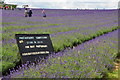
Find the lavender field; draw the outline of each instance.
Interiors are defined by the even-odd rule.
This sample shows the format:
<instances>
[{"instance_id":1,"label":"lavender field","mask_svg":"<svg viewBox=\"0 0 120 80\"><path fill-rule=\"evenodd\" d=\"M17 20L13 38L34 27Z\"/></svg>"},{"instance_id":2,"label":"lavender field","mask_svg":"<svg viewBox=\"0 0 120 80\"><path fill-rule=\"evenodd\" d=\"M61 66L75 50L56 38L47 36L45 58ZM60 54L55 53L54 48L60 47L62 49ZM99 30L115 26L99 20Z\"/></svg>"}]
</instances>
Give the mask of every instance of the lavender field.
<instances>
[{"instance_id":1,"label":"lavender field","mask_svg":"<svg viewBox=\"0 0 120 80\"><path fill-rule=\"evenodd\" d=\"M34 63L28 68L26 65L28 64L21 65L23 66L18 69L20 70L14 70L10 71L10 75L6 76L6 78L102 78L102 75L103 77L105 73L109 72L108 68L112 68L114 65L113 63L116 56L118 52L118 30L117 30L113 32L108 33L110 34L105 34L101 36L87 42L83 43L72 49L69 48L61 52L56 53L49 56L49 59L45 59L45 62L41 63L40 63L37 65L35 65ZM118 78L118 74L116 77Z\"/></svg>"},{"instance_id":2,"label":"lavender field","mask_svg":"<svg viewBox=\"0 0 120 80\"><path fill-rule=\"evenodd\" d=\"M118 29L118 10L59 10L61 9L57 10L45 10L47 15L47 18L45 19L42 18L41 12L42 10L37 9L39 10L33 10L33 16L31 17L24 17L24 10L3 10L2 13L2 33L1 31L2 37L2 66L3 72L4 72L10 68L13 68L20 59L20 55L19 55L17 46L15 38L15 34L46 34L44 33L50 34L50 35L53 45L55 53L56 53L63 50L68 47L70 47L72 48L78 44L80 44L84 42L92 39L106 33L111 32L117 29ZM99 52L95 52L100 54L98 55L96 56L103 57L99 55L101 54L106 55L102 50ZM86 54L89 55L93 53L94 52L88 51L87 50ZM113 51L113 53L116 53L117 47L115 47ZM80 60L84 61L84 58L79 58L76 60ZM68 55L72 53L68 51L67 53ZM116 44L118 44L116 42L111 45ZM107 45L106 49L108 49L108 45L106 44ZM78 53L80 54L84 53L84 50L82 53ZM104 59L106 60L111 58L108 56L110 58ZM88 66L92 67L92 64ZM71 71L73 69L75 69L71 67ZM88 77L92 77L93 76L86 76ZM100 44L101 48L100 49L103 48ZM64 58L63 60L67 58L62 57ZM83 47L85 50L87 49ZM80 72L79 68L78 66L78 69ZM61 77L60 75L57 77ZM93 77L97 77L96 75ZM118 34L114 35L117 36L117 35ZM108 42L110 41L108 40L107 40ZM99 48L98 49L95 50L99 50ZM112 53L109 54L112 55ZM73 52L76 53L78 52ZM102 65L105 63L101 64Z\"/></svg>"}]
</instances>

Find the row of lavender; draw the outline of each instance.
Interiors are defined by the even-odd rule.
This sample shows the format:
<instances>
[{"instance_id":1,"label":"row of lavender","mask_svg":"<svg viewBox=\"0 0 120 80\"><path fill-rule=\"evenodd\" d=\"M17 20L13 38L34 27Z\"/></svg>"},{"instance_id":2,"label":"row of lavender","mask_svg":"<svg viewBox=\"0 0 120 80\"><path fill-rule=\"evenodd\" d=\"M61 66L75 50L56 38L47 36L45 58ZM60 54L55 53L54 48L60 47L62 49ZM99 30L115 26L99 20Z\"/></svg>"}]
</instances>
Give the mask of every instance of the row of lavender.
<instances>
[{"instance_id":1,"label":"row of lavender","mask_svg":"<svg viewBox=\"0 0 120 80\"><path fill-rule=\"evenodd\" d=\"M114 65L113 63L116 56L117 56L118 50L118 30L117 30L113 32L108 33L110 34L105 34L101 36L84 43L83 43L72 49L70 48L67 49L62 52L57 53L50 56L49 55L49 59L46 59L42 64L40 63L37 65L34 64L34 63L28 68L26 65L26 64L21 67L19 67L19 70L13 70L9 72L11 72L9 76L6 77L13 78L100 78L105 74L109 72L108 69L112 68Z\"/></svg>"},{"instance_id":2,"label":"row of lavender","mask_svg":"<svg viewBox=\"0 0 120 80\"><path fill-rule=\"evenodd\" d=\"M1 32L6 34L3 34L3 38L5 41L7 37L7 41L9 39L13 39L14 34L12 34L12 32L16 33L19 32L23 33L30 32L34 32L35 34L36 30L39 30L39 33L46 32L50 33L50 34L54 33L70 31L71 29L69 31L69 27L70 29L71 27L75 29L79 29L75 27L79 27L81 30L81 27L89 27L96 26L94 27L107 26L117 26L117 21L118 23L117 16L117 10L105 11L69 11L65 10L67 11L62 10L64 11L58 10L54 11L55 10L51 11L45 11L49 14L54 15L52 14L56 15L60 15L59 16L54 18L54 17L49 15L46 20L43 20L39 15L38 16L39 12L40 11L36 10L34 11L37 16L33 16L32 18L23 18L25 17L18 15L21 14L22 16L23 12L24 11L19 12L21 11L10 11L12 12L7 11L3 11L3 18L2 22L3 26L3 31ZM67 14L63 16L62 16L59 14ZM58 12L59 12L61 11L61 13L58 14ZM64 28L65 26L65 30L63 30ZM53 28L52 29L52 30L49 29ZM11 36L13 37L8 37ZM69 12L69 16L68 14ZM16 17L15 15L16 13ZM14 18L13 16L14 14ZM57 27L57 31L56 29ZM62 27L62 31L61 29ZM9 14L11 15L8 15ZM58 32L55 32L56 31Z\"/></svg>"},{"instance_id":3,"label":"row of lavender","mask_svg":"<svg viewBox=\"0 0 120 80\"><path fill-rule=\"evenodd\" d=\"M77 44L79 44L87 40L89 40L102 34L109 32L118 28L117 21L118 23L117 16L117 10L99 11L94 11L96 10L91 11L87 10L89 11L67 10L51 10L45 11L50 14L48 15L46 19L41 19L43 18L39 16L39 10L34 10L32 11L36 13L36 17L34 14L32 18L26 18L21 15L23 15L23 11L3 11L3 19L2 42L2 56L3 64L2 62L3 70L4 71L16 65L15 63L19 62L20 58L15 38L14 37L15 34L32 34L30 33L37 34L46 33L50 34L55 52L57 52L63 50L67 47L72 47ZM62 15L59 13L57 12L60 12L65 15ZM53 17L53 15L58 15L55 17ZM15 14L17 15L14 15Z\"/></svg>"},{"instance_id":4,"label":"row of lavender","mask_svg":"<svg viewBox=\"0 0 120 80\"><path fill-rule=\"evenodd\" d=\"M15 44L14 34L19 33L38 33L36 34L40 33L44 33L55 34L57 37L56 32L57 34L61 33L59 34L64 34L64 32L69 32L73 30L75 31L76 30L78 31L82 29L80 28L89 29L91 28L92 26L94 30L94 27L104 27L102 28L118 26L117 23L118 22L117 17L117 10L112 10L114 11L99 11L100 12L98 14L98 11L87 11L89 13L91 13L91 14L87 15L83 16L82 12L83 13L87 12L85 10L85 12L79 11L79 12L79 14L75 15L78 11L69 11L72 12L71 14L74 12L73 16L68 15L64 16L60 16L60 14L58 18L49 17L45 20L43 20L37 16L37 17L35 16L31 18L25 19L27 18L21 17L21 16L17 14L18 12L10 12L11 14L15 14L16 13L17 15L17 17L13 17L10 15L11 16L6 16L4 15L9 14L3 11L3 32L2 30L3 36L3 44L7 42L7 43L12 42L14 42ZM12 19L8 21L12 21L12 23L8 22L9 23L5 23L8 19ZM68 11L63 12L65 15L67 12ZM18 24L14 26L15 23L20 23ZM88 18L93 18L89 20ZM20 26L20 25L24 25L25 26ZM11 25L13 26L9 26L9 24ZM93 15L92 13L96 13L94 14ZM100 14L102 15L97 15L99 14L102 13ZM24 24L29 23L26 25ZM108 16L105 15L107 14ZM52 10L51 12L53 12ZM59 13L59 10L58 11ZM57 11L56 12L57 14ZM19 13L20 14L20 11ZM22 12L21 13L22 15ZM55 12L54 13L55 15Z\"/></svg>"}]
</instances>

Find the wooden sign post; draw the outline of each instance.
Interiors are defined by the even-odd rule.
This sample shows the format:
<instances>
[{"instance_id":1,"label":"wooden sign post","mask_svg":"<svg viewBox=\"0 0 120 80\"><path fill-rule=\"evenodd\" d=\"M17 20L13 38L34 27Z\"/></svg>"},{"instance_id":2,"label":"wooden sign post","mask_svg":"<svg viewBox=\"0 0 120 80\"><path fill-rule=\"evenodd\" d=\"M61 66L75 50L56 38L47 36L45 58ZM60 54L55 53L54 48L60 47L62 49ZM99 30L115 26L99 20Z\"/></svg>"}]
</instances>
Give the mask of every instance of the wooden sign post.
<instances>
[{"instance_id":1,"label":"wooden sign post","mask_svg":"<svg viewBox=\"0 0 120 80\"><path fill-rule=\"evenodd\" d=\"M15 34L15 35L17 42L20 54L22 59L21 59L23 64L24 63L27 61L31 61L32 62L40 58L41 58L45 57L54 52L53 45L52 47L52 42L51 42L49 34Z\"/></svg>"}]
</instances>

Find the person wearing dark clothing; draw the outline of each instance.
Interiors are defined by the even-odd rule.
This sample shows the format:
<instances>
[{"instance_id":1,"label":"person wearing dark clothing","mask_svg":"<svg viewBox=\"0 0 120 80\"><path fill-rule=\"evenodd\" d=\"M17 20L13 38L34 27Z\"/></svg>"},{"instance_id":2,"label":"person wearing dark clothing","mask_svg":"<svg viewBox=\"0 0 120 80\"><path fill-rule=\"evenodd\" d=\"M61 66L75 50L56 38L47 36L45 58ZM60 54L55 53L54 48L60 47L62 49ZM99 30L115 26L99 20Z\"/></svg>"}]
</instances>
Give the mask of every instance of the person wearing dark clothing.
<instances>
[{"instance_id":1,"label":"person wearing dark clothing","mask_svg":"<svg viewBox=\"0 0 120 80\"><path fill-rule=\"evenodd\" d=\"M30 11L28 13L29 17L32 17L32 10L30 8Z\"/></svg>"}]
</instances>

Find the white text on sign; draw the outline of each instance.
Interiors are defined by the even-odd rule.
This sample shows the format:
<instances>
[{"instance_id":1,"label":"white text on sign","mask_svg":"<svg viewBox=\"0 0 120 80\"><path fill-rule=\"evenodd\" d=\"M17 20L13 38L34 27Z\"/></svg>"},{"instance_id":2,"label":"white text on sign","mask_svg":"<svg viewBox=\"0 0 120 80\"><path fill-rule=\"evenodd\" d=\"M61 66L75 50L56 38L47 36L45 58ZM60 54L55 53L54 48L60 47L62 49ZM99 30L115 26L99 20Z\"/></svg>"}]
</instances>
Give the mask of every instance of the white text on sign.
<instances>
[{"instance_id":1,"label":"white text on sign","mask_svg":"<svg viewBox=\"0 0 120 80\"><path fill-rule=\"evenodd\" d=\"M28 45L30 46L25 46L25 48L45 48L49 46L46 45Z\"/></svg>"},{"instance_id":2,"label":"white text on sign","mask_svg":"<svg viewBox=\"0 0 120 80\"><path fill-rule=\"evenodd\" d=\"M23 53L22 56L30 55L43 54L49 54L49 51L41 51L39 52L35 52L27 53Z\"/></svg>"}]
</instances>

